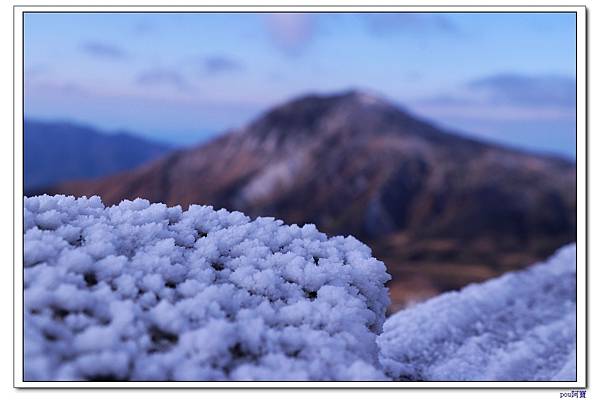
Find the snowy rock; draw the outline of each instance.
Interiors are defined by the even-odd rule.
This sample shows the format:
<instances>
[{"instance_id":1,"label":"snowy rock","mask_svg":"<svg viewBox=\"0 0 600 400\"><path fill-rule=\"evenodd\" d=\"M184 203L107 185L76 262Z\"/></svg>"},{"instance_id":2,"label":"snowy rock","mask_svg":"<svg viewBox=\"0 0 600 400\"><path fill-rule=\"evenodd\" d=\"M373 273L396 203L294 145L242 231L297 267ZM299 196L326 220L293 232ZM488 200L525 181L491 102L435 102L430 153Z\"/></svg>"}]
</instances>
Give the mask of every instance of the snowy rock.
<instances>
[{"instance_id":1,"label":"snowy rock","mask_svg":"<svg viewBox=\"0 0 600 400\"><path fill-rule=\"evenodd\" d=\"M473 284L458 292L447 293L396 314L386 321L383 334L377 339L381 354L380 361L387 374L396 380L459 381L575 381L575 349L576 249L574 244L562 248L546 263L535 265L524 271L509 273L481 284Z\"/></svg>"},{"instance_id":2,"label":"snowy rock","mask_svg":"<svg viewBox=\"0 0 600 400\"><path fill-rule=\"evenodd\" d=\"M371 257L370 249L352 237L327 238L312 225L288 226L272 218L250 219L239 212L215 211L211 207L191 206L188 211L142 200L126 201L107 209L98 197L39 196L25 199L24 220L24 312L25 380L386 380L378 364L376 337L381 331L389 301L385 284L389 277L383 263Z\"/></svg>"}]
</instances>

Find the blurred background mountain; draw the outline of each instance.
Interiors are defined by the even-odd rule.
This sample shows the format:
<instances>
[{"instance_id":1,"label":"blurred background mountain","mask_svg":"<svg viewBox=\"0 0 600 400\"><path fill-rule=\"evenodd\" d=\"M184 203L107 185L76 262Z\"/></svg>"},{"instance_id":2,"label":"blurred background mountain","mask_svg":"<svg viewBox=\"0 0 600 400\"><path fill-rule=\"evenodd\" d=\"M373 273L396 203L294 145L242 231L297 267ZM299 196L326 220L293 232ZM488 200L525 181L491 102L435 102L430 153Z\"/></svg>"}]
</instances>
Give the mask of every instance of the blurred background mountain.
<instances>
[{"instance_id":1,"label":"blurred background mountain","mask_svg":"<svg viewBox=\"0 0 600 400\"><path fill-rule=\"evenodd\" d=\"M252 216L274 216L288 223L315 223L320 230L332 235L352 235L369 244L377 257L385 261L394 278L390 286L394 307L399 307L444 291L455 289L546 258L562 245L575 241L576 204L575 199L576 164L560 157L540 156L451 134L413 116L382 98L364 92L351 91L327 96L308 95L283 104L271 110L244 128L227 133L203 145L175 152L133 170L98 180L66 183L44 190L50 194L101 195L106 204L139 197L172 205L206 204L244 212Z\"/></svg>"},{"instance_id":2,"label":"blurred background mountain","mask_svg":"<svg viewBox=\"0 0 600 400\"><path fill-rule=\"evenodd\" d=\"M575 15L571 13L187 13L114 13L108 14L30 13L25 16L25 193L101 194L107 204L138 196L171 204L202 203L282 218L288 223L313 223L329 234L352 234L372 246L375 256L385 261L393 276L390 287L395 308L544 259L562 245L575 240L575 158L576 154ZM39 121L86 121L85 125ZM110 133L124 131L141 132L135 135Z\"/></svg>"},{"instance_id":3,"label":"blurred background mountain","mask_svg":"<svg viewBox=\"0 0 600 400\"><path fill-rule=\"evenodd\" d=\"M84 125L65 122L47 122L32 120L26 120L24 124L24 182L26 192L33 192L37 189L68 180L99 177L130 169L150 160L157 158L173 148L173 146L146 139L126 132L105 133Z\"/></svg>"}]
</instances>

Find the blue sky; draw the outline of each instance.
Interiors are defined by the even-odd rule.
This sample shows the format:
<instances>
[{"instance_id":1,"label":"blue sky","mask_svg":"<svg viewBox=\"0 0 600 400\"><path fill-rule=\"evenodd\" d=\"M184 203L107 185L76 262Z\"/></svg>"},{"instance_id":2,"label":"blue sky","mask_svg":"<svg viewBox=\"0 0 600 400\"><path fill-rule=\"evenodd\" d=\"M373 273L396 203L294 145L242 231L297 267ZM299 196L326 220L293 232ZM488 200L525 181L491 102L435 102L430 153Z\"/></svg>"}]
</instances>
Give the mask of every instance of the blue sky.
<instances>
[{"instance_id":1,"label":"blue sky","mask_svg":"<svg viewBox=\"0 0 600 400\"><path fill-rule=\"evenodd\" d=\"M52 120L74 120L109 130L128 129L160 140L183 144L197 143L219 132L241 126L275 104L308 92L326 93L356 88L375 91L438 125L486 139L539 151L575 156L575 13L501 13L285 14L199 13L193 14L85 13L30 13L25 15L25 117Z\"/></svg>"}]
</instances>

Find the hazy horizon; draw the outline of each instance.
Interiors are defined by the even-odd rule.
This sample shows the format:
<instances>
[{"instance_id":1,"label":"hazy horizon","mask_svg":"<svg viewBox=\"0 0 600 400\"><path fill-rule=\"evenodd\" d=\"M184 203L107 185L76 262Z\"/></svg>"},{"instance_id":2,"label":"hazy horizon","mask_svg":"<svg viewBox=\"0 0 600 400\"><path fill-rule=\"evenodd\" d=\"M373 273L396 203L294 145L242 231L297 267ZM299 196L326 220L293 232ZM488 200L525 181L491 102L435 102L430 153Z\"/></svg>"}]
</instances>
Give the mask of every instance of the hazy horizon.
<instances>
[{"instance_id":1,"label":"hazy horizon","mask_svg":"<svg viewBox=\"0 0 600 400\"><path fill-rule=\"evenodd\" d=\"M128 134L155 142L170 145L173 149L190 147L203 144L238 127L234 126L217 131L211 131L193 132L187 135L178 136L166 134L158 135L125 127L108 127L73 118L65 117L46 118L42 117L31 116L25 117L25 121L58 124L71 124L92 129L101 134L109 135ZM571 154L563 152L524 146L509 142L486 137L476 132L468 132L429 118L419 114L399 103L394 103L399 107L408 112L416 118L431 124L445 131L449 134L467 137L487 143L499 145L536 154L562 157L571 160L575 161L575 153ZM273 108L286 102L274 103L272 107L260 111L243 123L239 127L249 124ZM321 95L327 95L327 93L318 93L310 92L291 97L287 101L305 96L316 94ZM365 89L352 88L347 90L359 90L364 91Z\"/></svg>"}]
</instances>

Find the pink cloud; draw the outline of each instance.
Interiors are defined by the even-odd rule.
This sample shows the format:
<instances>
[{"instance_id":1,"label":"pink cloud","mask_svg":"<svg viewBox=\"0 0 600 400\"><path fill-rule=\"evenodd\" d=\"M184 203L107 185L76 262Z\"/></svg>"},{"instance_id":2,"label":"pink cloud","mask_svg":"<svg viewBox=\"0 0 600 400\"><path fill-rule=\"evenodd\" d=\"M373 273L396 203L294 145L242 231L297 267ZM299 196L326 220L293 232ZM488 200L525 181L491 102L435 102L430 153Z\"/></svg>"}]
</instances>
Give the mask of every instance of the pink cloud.
<instances>
[{"instance_id":1,"label":"pink cloud","mask_svg":"<svg viewBox=\"0 0 600 400\"><path fill-rule=\"evenodd\" d=\"M292 13L274 13L266 15L266 27L275 45L287 53L296 53L304 48L311 40L314 34L314 20L310 14Z\"/></svg>"}]
</instances>

